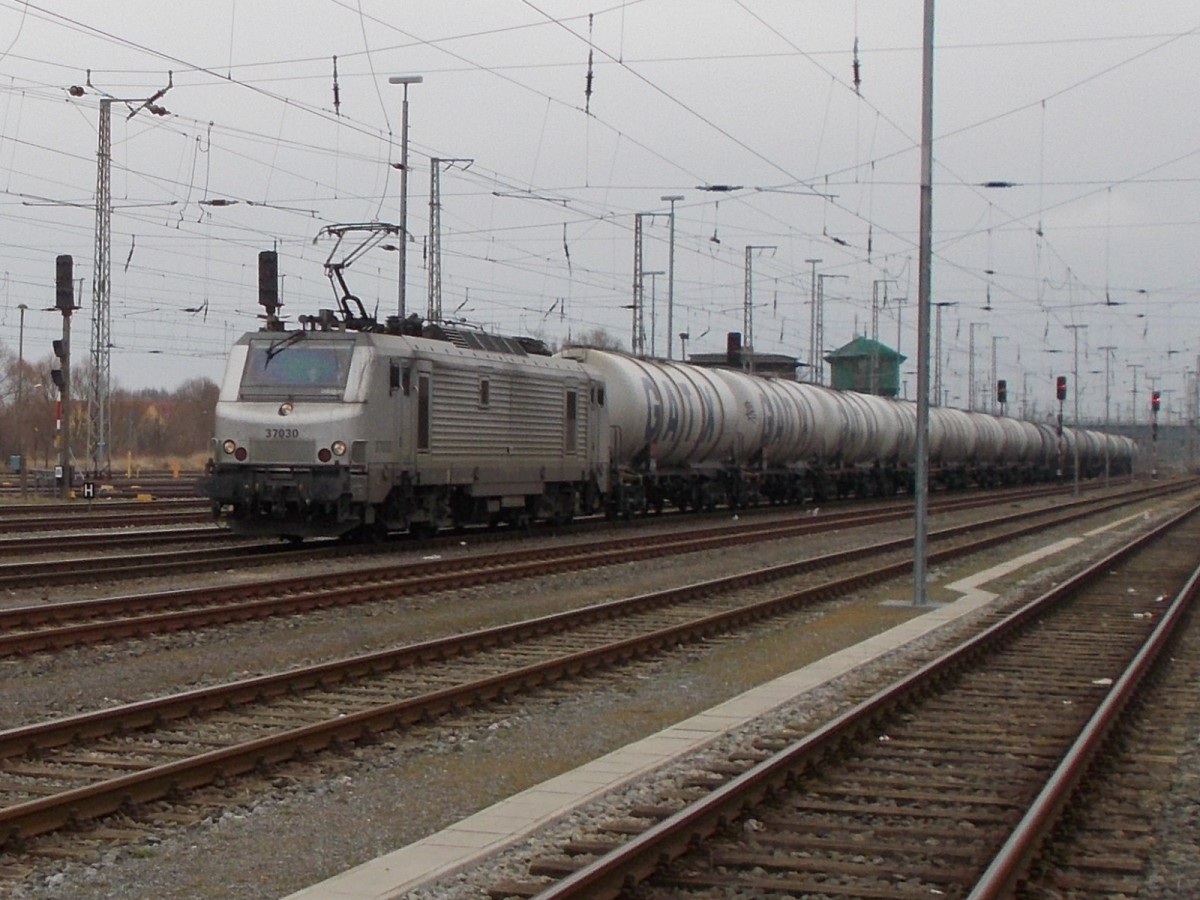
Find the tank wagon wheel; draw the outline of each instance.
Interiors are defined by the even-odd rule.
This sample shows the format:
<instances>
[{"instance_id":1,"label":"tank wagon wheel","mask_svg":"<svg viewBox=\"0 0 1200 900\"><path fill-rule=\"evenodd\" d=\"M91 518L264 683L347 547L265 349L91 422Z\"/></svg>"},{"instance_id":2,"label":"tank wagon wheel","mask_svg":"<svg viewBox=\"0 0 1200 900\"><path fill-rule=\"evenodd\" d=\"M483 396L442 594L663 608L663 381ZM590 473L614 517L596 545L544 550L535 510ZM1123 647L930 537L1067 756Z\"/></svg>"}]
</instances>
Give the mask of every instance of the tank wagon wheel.
<instances>
[{"instance_id":1,"label":"tank wagon wheel","mask_svg":"<svg viewBox=\"0 0 1200 900\"><path fill-rule=\"evenodd\" d=\"M437 535L438 529L436 525L427 521L411 523L408 530L410 535L417 540L429 540Z\"/></svg>"}]
</instances>

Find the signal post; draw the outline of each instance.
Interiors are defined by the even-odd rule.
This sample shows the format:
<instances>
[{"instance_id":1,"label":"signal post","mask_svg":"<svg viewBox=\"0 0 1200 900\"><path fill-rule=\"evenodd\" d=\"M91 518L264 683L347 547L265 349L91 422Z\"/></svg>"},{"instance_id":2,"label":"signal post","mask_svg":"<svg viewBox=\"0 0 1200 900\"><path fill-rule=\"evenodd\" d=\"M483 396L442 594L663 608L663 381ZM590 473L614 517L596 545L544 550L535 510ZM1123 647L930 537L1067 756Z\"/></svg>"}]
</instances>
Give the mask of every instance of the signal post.
<instances>
[{"instance_id":1,"label":"signal post","mask_svg":"<svg viewBox=\"0 0 1200 900\"><path fill-rule=\"evenodd\" d=\"M1161 394L1159 390L1155 389L1151 394L1152 429L1151 428L1152 444L1151 478L1156 480L1157 474L1156 466L1157 454L1158 414L1159 414L1161 402Z\"/></svg>"},{"instance_id":2,"label":"signal post","mask_svg":"<svg viewBox=\"0 0 1200 900\"><path fill-rule=\"evenodd\" d=\"M61 312L63 319L63 337L53 341L53 348L60 367L51 370L51 378L60 391L56 420L58 432L61 479L61 497L68 500L71 496L72 478L70 406L70 328L71 316L75 308L73 269L73 256L60 254L56 259L56 297L55 308Z\"/></svg>"},{"instance_id":3,"label":"signal post","mask_svg":"<svg viewBox=\"0 0 1200 900\"><path fill-rule=\"evenodd\" d=\"M1061 480L1065 463L1065 447L1064 436L1063 407L1067 394L1067 377L1059 375L1056 379L1056 397L1059 407L1057 417L1058 457L1058 470L1057 475Z\"/></svg>"}]
</instances>

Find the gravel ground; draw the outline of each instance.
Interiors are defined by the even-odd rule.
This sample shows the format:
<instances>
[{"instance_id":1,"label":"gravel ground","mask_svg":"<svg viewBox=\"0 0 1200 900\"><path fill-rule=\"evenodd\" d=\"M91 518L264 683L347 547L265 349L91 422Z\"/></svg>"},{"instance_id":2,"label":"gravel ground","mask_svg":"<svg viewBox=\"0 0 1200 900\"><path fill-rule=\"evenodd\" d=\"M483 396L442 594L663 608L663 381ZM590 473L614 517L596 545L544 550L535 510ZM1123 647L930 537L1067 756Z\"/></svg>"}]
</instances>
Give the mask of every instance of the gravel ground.
<instances>
[{"instance_id":1,"label":"gravel ground","mask_svg":"<svg viewBox=\"0 0 1200 900\"><path fill-rule=\"evenodd\" d=\"M276 898L412 841L528 786L593 758L904 619L913 610L879 601L906 598L912 584L892 584L741 637L682 649L671 657L628 667L612 675L590 679L593 691L549 690L494 708L322 760L323 780L285 767L253 795L191 826L164 827L135 845L115 845L92 860L44 863L11 895L28 900L111 898ZM848 538L833 534L802 541L738 548L737 554L692 556L432 597L424 597L155 639L136 645L83 649L20 661L0 661L0 722L24 722L149 696L182 687L254 674L578 605L760 564L827 552L846 545ZM1175 838L1194 837L1200 778L1200 756L1195 733L1164 821L1174 822L1163 844L1200 873L1194 845L1180 846ZM780 716L815 718L845 703L841 686L831 685ZM494 870L466 875L420 895L424 898L475 898ZM1041 571L1004 585L1012 596L1031 589L1054 572ZM985 559L931 576L942 583L992 563ZM622 800L615 798L576 816L605 816ZM918 646L878 665L904 667ZM873 539L896 536L909 526L874 529ZM249 573L214 573L213 578L262 577L259 569ZM505 871L529 846L494 864ZM1026 542L1032 548L1056 537L1048 532Z\"/></svg>"}]
</instances>

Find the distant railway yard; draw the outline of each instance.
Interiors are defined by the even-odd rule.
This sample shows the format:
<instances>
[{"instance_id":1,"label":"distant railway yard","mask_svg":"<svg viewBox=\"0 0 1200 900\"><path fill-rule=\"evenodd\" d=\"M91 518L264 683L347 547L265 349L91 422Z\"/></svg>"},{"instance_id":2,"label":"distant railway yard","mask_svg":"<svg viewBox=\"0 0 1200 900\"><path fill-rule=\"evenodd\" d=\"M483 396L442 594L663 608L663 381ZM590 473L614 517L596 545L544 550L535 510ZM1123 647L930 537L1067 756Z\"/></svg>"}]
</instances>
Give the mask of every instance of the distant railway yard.
<instances>
[{"instance_id":1,"label":"distant railway yard","mask_svg":"<svg viewBox=\"0 0 1200 900\"><path fill-rule=\"evenodd\" d=\"M17 897L199 896L206 889L246 898L352 896L366 884L410 898L621 897L1187 896L1198 870L1200 656L1190 606L1197 582L1200 486L1188 480L1114 480L1112 485L935 494L930 500L929 605L912 606L912 502L905 500L591 520L543 528L506 527L360 545L332 540L293 545L234 536L212 524L207 504L186 498L21 503L10 495L0 503L0 893ZM521 824L520 796L616 753L724 704L821 665L831 672L656 765L644 764ZM433 849L443 829L467 828L490 807L510 831L480 853L454 857ZM393 851L392 861L343 882L322 882ZM858 652L858 662L835 671L833 660Z\"/></svg>"}]
</instances>

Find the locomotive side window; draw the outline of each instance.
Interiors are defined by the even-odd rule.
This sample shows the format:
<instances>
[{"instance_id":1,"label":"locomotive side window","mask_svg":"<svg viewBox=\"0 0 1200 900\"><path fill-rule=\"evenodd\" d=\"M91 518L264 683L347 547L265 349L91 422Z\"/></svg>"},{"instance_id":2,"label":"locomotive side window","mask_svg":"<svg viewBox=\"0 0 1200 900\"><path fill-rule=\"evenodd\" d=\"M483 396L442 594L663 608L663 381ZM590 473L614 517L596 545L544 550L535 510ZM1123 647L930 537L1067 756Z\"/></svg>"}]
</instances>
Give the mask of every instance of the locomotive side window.
<instances>
[{"instance_id":1,"label":"locomotive side window","mask_svg":"<svg viewBox=\"0 0 1200 900\"><path fill-rule=\"evenodd\" d=\"M389 361L389 396L395 393L401 386L400 365L394 361Z\"/></svg>"},{"instance_id":2,"label":"locomotive side window","mask_svg":"<svg viewBox=\"0 0 1200 900\"><path fill-rule=\"evenodd\" d=\"M353 340L335 341L304 339L304 332L295 332L290 337L253 339L250 343L241 383L240 396L244 399L272 399L282 397L295 397L340 399L343 395L349 371L354 344Z\"/></svg>"},{"instance_id":3,"label":"locomotive side window","mask_svg":"<svg viewBox=\"0 0 1200 900\"><path fill-rule=\"evenodd\" d=\"M479 392L479 406L486 409L490 404L490 383L488 378L485 377L480 379Z\"/></svg>"},{"instance_id":4,"label":"locomotive side window","mask_svg":"<svg viewBox=\"0 0 1200 900\"><path fill-rule=\"evenodd\" d=\"M407 397L411 394L411 370L407 367L403 369L401 380L401 386L403 394Z\"/></svg>"},{"instance_id":5,"label":"locomotive side window","mask_svg":"<svg viewBox=\"0 0 1200 900\"><path fill-rule=\"evenodd\" d=\"M576 452L577 438L577 393L569 390L566 395L565 445L563 450L568 454Z\"/></svg>"},{"instance_id":6,"label":"locomotive side window","mask_svg":"<svg viewBox=\"0 0 1200 900\"><path fill-rule=\"evenodd\" d=\"M417 450L430 450L431 440L431 433L430 376L426 374L419 374L418 379L418 397Z\"/></svg>"}]
</instances>

